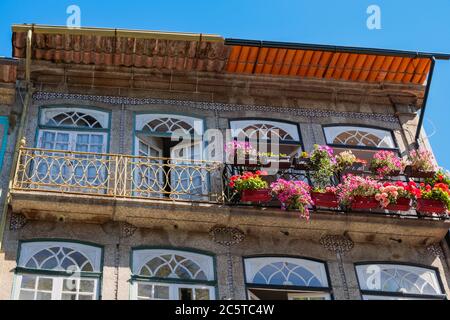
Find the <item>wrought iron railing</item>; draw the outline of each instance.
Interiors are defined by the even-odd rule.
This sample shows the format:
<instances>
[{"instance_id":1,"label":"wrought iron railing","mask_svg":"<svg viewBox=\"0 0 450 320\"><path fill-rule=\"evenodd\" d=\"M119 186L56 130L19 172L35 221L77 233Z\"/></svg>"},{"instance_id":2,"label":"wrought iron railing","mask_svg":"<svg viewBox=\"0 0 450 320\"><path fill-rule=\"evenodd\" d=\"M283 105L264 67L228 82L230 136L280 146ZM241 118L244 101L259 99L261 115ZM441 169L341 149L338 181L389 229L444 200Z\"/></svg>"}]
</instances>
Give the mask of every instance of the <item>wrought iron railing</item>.
<instances>
[{"instance_id":1,"label":"wrought iron railing","mask_svg":"<svg viewBox=\"0 0 450 320\"><path fill-rule=\"evenodd\" d=\"M22 147L19 151L19 158L13 183L13 190L25 190L94 195L122 198L139 198L169 200L180 200L206 202L223 202L223 183L222 179L223 163L185 159L173 159L110 154L39 149Z\"/></svg>"}]
</instances>

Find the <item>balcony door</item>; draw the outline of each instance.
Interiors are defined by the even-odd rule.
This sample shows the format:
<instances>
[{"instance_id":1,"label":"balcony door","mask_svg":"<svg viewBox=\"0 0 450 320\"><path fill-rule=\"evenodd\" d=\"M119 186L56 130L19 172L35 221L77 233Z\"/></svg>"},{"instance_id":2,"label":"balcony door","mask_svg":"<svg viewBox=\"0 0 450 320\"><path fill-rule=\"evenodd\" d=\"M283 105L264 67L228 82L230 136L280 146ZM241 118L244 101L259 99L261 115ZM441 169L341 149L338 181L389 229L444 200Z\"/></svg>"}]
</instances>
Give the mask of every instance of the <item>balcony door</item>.
<instances>
[{"instance_id":1,"label":"balcony door","mask_svg":"<svg viewBox=\"0 0 450 320\"><path fill-rule=\"evenodd\" d=\"M183 200L201 200L208 191L208 174L202 168L202 159L203 143L201 139L203 132L203 121L195 118L177 115L159 114L142 114L136 116L135 145L135 155L140 157L133 167L134 173L134 190L133 194L146 197L164 197ZM178 140L181 136L183 140Z\"/></svg>"}]
</instances>

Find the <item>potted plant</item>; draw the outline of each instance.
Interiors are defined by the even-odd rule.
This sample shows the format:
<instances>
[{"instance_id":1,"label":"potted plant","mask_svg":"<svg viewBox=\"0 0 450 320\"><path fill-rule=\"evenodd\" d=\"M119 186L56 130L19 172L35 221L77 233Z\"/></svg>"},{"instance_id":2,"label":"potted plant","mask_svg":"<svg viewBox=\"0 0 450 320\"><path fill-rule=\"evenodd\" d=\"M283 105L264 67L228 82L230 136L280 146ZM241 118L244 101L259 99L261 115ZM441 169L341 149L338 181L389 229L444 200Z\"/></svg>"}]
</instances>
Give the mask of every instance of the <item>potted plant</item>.
<instances>
[{"instance_id":1,"label":"potted plant","mask_svg":"<svg viewBox=\"0 0 450 320\"><path fill-rule=\"evenodd\" d=\"M332 186L328 186L322 189L320 188L314 188L312 192L311 193L311 197L315 206L318 207L334 208L338 208L339 206L339 201L338 197L336 193L337 192L337 188Z\"/></svg>"},{"instance_id":2,"label":"potted plant","mask_svg":"<svg viewBox=\"0 0 450 320\"><path fill-rule=\"evenodd\" d=\"M259 153L258 156L262 167L273 167L277 166L280 169L287 169L291 167L291 164L290 157L285 154L279 153L281 154L275 154L271 152L267 152L269 153Z\"/></svg>"},{"instance_id":3,"label":"potted plant","mask_svg":"<svg viewBox=\"0 0 450 320\"><path fill-rule=\"evenodd\" d=\"M417 178L432 178L435 174L437 169L436 162L433 155L431 151L422 148L418 150L412 150L409 154L409 162L405 169L405 174L410 177Z\"/></svg>"},{"instance_id":4,"label":"potted plant","mask_svg":"<svg viewBox=\"0 0 450 320\"><path fill-rule=\"evenodd\" d=\"M294 158L293 161L293 167L298 170L309 170L311 165L311 161L308 153L304 151L304 152L301 153L300 156Z\"/></svg>"},{"instance_id":5,"label":"potted plant","mask_svg":"<svg viewBox=\"0 0 450 320\"><path fill-rule=\"evenodd\" d=\"M333 151L329 146L324 146L314 145L314 149L310 156L311 162L311 176L314 182L314 186L322 189L329 185L331 178L334 174L335 170L336 161L333 155Z\"/></svg>"},{"instance_id":6,"label":"potted plant","mask_svg":"<svg viewBox=\"0 0 450 320\"><path fill-rule=\"evenodd\" d=\"M394 152L382 150L376 153L373 158L371 162L371 170L377 177L382 178L388 176L398 176L404 168L404 163Z\"/></svg>"},{"instance_id":7,"label":"potted plant","mask_svg":"<svg viewBox=\"0 0 450 320\"><path fill-rule=\"evenodd\" d=\"M411 205L412 199L414 199L418 196L420 196L420 190L415 186L417 185L413 182L406 183L399 181L395 183L388 182L379 187L377 194L375 195L375 199L379 202L381 207L387 210L392 211L408 211L411 209Z\"/></svg>"},{"instance_id":8,"label":"potted plant","mask_svg":"<svg viewBox=\"0 0 450 320\"><path fill-rule=\"evenodd\" d=\"M272 198L267 182L260 177L267 174L261 171L256 171L255 173L249 172L245 172L241 175L235 175L230 178L229 187L240 193L242 202L269 202Z\"/></svg>"},{"instance_id":9,"label":"potted plant","mask_svg":"<svg viewBox=\"0 0 450 320\"><path fill-rule=\"evenodd\" d=\"M305 219L309 220L310 214L308 206L312 205L312 200L310 194L310 188L308 184L302 181L289 181L282 179L278 179L277 181L271 184L272 193L276 196L279 201L281 202L283 210L295 210L300 212L300 216Z\"/></svg>"},{"instance_id":10,"label":"potted plant","mask_svg":"<svg viewBox=\"0 0 450 320\"><path fill-rule=\"evenodd\" d=\"M450 193L449 186L444 183L437 183L433 186L426 184L422 183L420 186L421 193L420 197L417 201L417 206L416 208L419 213L430 214L445 214L450 208Z\"/></svg>"},{"instance_id":11,"label":"potted plant","mask_svg":"<svg viewBox=\"0 0 450 320\"><path fill-rule=\"evenodd\" d=\"M379 182L369 177L356 176L351 174L349 174L345 176L344 175L342 183L338 185L337 190L338 197L341 203L346 206L350 206L352 210L365 209L373 209L379 207L379 202L375 198L380 186Z\"/></svg>"},{"instance_id":12,"label":"potted plant","mask_svg":"<svg viewBox=\"0 0 450 320\"><path fill-rule=\"evenodd\" d=\"M336 160L336 170L339 174L340 173L351 171L357 171L363 169L364 167L367 163L365 160L359 159L353 154L351 150L350 150L339 153L335 158Z\"/></svg>"},{"instance_id":13,"label":"potted plant","mask_svg":"<svg viewBox=\"0 0 450 320\"><path fill-rule=\"evenodd\" d=\"M258 162L257 151L249 142L239 141L233 140L225 145L226 162L236 165L254 166L258 166Z\"/></svg>"}]
</instances>

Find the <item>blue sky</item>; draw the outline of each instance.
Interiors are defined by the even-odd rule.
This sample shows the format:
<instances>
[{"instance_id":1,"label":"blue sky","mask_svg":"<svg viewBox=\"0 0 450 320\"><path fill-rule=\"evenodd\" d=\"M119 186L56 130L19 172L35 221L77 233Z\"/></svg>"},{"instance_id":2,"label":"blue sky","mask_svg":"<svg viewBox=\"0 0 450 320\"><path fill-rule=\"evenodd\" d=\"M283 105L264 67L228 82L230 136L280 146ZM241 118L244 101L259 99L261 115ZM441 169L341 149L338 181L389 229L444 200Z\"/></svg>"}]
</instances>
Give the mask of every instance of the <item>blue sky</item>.
<instances>
[{"instance_id":1,"label":"blue sky","mask_svg":"<svg viewBox=\"0 0 450 320\"><path fill-rule=\"evenodd\" d=\"M67 17L66 8L70 5L78 5L81 9L81 26L87 26L210 33L219 34L225 37L252 39L385 48L450 53L450 0L425 1L421 0L321 0L312 1L296 0L200 0L129 1L45 0L0 0L0 7L0 56L11 56L11 23L31 23L55 25L65 25ZM450 152L449 148L450 128L449 104L450 92L450 61L438 61L436 67L425 120L425 127L439 162L443 166L450 169ZM381 8L381 30L370 30L366 27L367 7L374 4Z\"/></svg>"}]
</instances>

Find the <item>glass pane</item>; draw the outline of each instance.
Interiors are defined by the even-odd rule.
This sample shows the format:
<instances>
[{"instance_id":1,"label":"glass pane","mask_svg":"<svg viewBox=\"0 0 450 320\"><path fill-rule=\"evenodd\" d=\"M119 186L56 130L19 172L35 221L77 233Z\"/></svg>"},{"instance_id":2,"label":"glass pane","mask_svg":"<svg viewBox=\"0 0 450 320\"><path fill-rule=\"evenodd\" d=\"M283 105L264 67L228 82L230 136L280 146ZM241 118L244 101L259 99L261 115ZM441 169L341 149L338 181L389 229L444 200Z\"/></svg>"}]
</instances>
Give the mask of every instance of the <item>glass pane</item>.
<instances>
[{"instance_id":1,"label":"glass pane","mask_svg":"<svg viewBox=\"0 0 450 320\"><path fill-rule=\"evenodd\" d=\"M37 300L51 300L52 298L51 293L47 292L37 292L36 299Z\"/></svg>"},{"instance_id":2,"label":"glass pane","mask_svg":"<svg viewBox=\"0 0 450 320\"><path fill-rule=\"evenodd\" d=\"M153 286L149 284L143 284L139 283L138 286L138 296L141 297L146 297L150 298L154 295L152 295L152 290Z\"/></svg>"},{"instance_id":3,"label":"glass pane","mask_svg":"<svg viewBox=\"0 0 450 320\"><path fill-rule=\"evenodd\" d=\"M103 136L101 135L92 135L91 138L91 144L93 144L102 145L103 143Z\"/></svg>"},{"instance_id":4,"label":"glass pane","mask_svg":"<svg viewBox=\"0 0 450 320\"><path fill-rule=\"evenodd\" d=\"M62 300L77 300L76 298L76 294L64 294L66 293L62 294Z\"/></svg>"},{"instance_id":5,"label":"glass pane","mask_svg":"<svg viewBox=\"0 0 450 320\"><path fill-rule=\"evenodd\" d=\"M94 280L81 280L80 283L80 292L86 292L90 293L94 292L95 282Z\"/></svg>"},{"instance_id":6,"label":"glass pane","mask_svg":"<svg viewBox=\"0 0 450 320\"><path fill-rule=\"evenodd\" d=\"M36 276L23 275L22 277L21 284L21 288L31 289L35 290Z\"/></svg>"},{"instance_id":7,"label":"glass pane","mask_svg":"<svg viewBox=\"0 0 450 320\"><path fill-rule=\"evenodd\" d=\"M77 300L93 300L93 295L79 295L79 299Z\"/></svg>"},{"instance_id":8,"label":"glass pane","mask_svg":"<svg viewBox=\"0 0 450 320\"><path fill-rule=\"evenodd\" d=\"M193 300L193 289L189 288L179 288L179 300Z\"/></svg>"},{"instance_id":9,"label":"glass pane","mask_svg":"<svg viewBox=\"0 0 450 320\"><path fill-rule=\"evenodd\" d=\"M87 134L78 134L77 137L77 144L89 144L89 135Z\"/></svg>"},{"instance_id":10,"label":"glass pane","mask_svg":"<svg viewBox=\"0 0 450 320\"><path fill-rule=\"evenodd\" d=\"M157 299L169 299L169 287L165 286L156 286L158 285L154 286L154 298Z\"/></svg>"},{"instance_id":11,"label":"glass pane","mask_svg":"<svg viewBox=\"0 0 450 320\"><path fill-rule=\"evenodd\" d=\"M195 289L195 299L198 300L210 300L209 289Z\"/></svg>"},{"instance_id":12,"label":"glass pane","mask_svg":"<svg viewBox=\"0 0 450 320\"><path fill-rule=\"evenodd\" d=\"M22 300L34 300L34 291L29 291L21 290L20 295L19 293L19 298L17 299Z\"/></svg>"},{"instance_id":13,"label":"glass pane","mask_svg":"<svg viewBox=\"0 0 450 320\"><path fill-rule=\"evenodd\" d=\"M64 279L63 290L63 291L68 292L76 292L77 290L77 280L75 279Z\"/></svg>"},{"instance_id":14,"label":"glass pane","mask_svg":"<svg viewBox=\"0 0 450 320\"><path fill-rule=\"evenodd\" d=\"M52 291L53 285L53 279L49 278L39 278L38 283L38 290L51 291Z\"/></svg>"}]
</instances>

